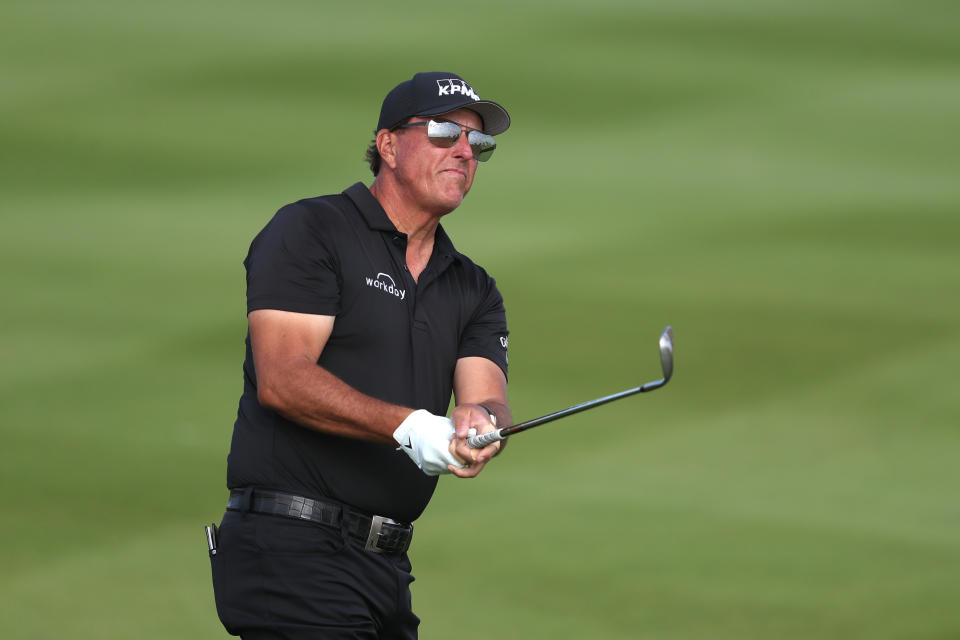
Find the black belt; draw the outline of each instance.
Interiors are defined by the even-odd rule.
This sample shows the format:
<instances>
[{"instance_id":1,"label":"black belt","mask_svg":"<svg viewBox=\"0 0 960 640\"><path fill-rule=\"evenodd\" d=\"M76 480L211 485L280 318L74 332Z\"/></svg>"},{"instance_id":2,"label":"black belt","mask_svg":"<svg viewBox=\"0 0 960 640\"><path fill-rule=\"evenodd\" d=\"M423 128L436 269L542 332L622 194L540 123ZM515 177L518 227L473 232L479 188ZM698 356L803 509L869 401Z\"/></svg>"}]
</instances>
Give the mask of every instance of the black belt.
<instances>
[{"instance_id":1,"label":"black belt","mask_svg":"<svg viewBox=\"0 0 960 640\"><path fill-rule=\"evenodd\" d=\"M375 552L393 554L405 552L409 548L413 531L413 524L400 523L382 516L370 516L356 512L339 504L299 496L282 492L262 489L249 489L247 490L232 490L227 505L227 510L234 511L248 510L257 513L288 517L338 527L344 524L347 532L363 541L365 549ZM245 493L251 492L249 507L244 509Z\"/></svg>"}]
</instances>

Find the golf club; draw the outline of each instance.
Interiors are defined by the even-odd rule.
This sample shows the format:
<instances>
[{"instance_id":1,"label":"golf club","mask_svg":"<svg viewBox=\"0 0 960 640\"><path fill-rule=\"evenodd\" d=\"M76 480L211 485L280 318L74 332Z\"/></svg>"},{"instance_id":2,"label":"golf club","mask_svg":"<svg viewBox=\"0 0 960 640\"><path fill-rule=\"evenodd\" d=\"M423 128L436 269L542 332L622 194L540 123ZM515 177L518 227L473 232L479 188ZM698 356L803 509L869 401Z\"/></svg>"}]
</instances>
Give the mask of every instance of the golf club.
<instances>
[{"instance_id":1,"label":"golf club","mask_svg":"<svg viewBox=\"0 0 960 640\"><path fill-rule=\"evenodd\" d=\"M671 378L673 371L673 329L669 326L663 330L659 340L659 349L663 375L661 379L647 383L641 386L586 402L518 424L497 429L486 434L472 435L466 439L471 448L481 448L491 443L543 424L632 395L657 389L665 385Z\"/></svg>"}]
</instances>

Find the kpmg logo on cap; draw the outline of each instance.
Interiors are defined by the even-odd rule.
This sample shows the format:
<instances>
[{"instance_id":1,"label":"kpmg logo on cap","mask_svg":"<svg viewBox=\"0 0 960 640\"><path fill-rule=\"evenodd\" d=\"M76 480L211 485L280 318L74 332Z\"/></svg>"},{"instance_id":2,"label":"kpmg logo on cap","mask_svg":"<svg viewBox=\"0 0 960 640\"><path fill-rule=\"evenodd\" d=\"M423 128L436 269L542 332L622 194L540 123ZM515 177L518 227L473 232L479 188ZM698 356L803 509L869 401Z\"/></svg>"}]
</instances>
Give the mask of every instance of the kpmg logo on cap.
<instances>
[{"instance_id":1,"label":"kpmg logo on cap","mask_svg":"<svg viewBox=\"0 0 960 640\"><path fill-rule=\"evenodd\" d=\"M458 94L468 97L475 101L479 101L481 99L465 81L455 78L449 79L438 79L437 82L439 90L438 96L451 96Z\"/></svg>"}]
</instances>

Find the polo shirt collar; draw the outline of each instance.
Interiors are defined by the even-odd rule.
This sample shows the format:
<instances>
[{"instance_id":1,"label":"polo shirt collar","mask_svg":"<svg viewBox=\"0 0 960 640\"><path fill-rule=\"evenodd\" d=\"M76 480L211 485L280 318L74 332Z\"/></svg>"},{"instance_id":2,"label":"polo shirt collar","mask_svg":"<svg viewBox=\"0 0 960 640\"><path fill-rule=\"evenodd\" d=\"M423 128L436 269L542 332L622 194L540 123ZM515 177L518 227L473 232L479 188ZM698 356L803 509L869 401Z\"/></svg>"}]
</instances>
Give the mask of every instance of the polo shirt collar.
<instances>
[{"instance_id":1,"label":"polo shirt collar","mask_svg":"<svg viewBox=\"0 0 960 640\"><path fill-rule=\"evenodd\" d=\"M372 194L367 186L362 182L357 182L343 192L355 205L368 225L373 230L385 231L395 233L400 233L392 222L379 202ZM438 225L435 237L435 245L434 250L435 254L447 256L460 261L461 256L454 246L451 240L441 225Z\"/></svg>"},{"instance_id":2,"label":"polo shirt collar","mask_svg":"<svg viewBox=\"0 0 960 640\"><path fill-rule=\"evenodd\" d=\"M378 201L363 182L357 182L343 192L355 205L371 229L376 230L394 232L398 231Z\"/></svg>"}]
</instances>

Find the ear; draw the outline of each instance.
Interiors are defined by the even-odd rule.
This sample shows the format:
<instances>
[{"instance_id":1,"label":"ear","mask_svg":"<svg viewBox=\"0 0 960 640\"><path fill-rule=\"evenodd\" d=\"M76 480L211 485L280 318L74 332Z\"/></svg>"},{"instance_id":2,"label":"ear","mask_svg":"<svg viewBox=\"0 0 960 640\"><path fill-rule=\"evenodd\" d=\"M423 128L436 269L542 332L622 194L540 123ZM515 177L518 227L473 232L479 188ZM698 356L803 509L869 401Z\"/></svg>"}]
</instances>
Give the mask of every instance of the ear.
<instances>
[{"instance_id":1,"label":"ear","mask_svg":"<svg viewBox=\"0 0 960 640\"><path fill-rule=\"evenodd\" d=\"M397 149L396 147L397 137L395 133L386 129L382 129L377 133L376 140L377 148L383 163L393 169L397 167Z\"/></svg>"}]
</instances>

